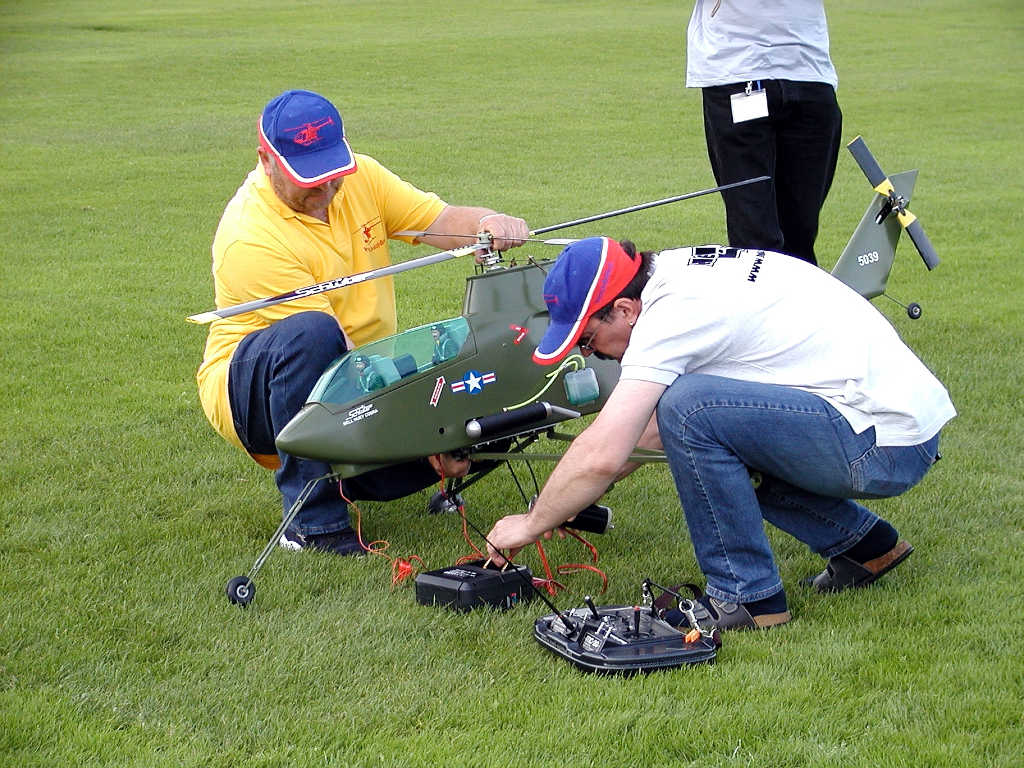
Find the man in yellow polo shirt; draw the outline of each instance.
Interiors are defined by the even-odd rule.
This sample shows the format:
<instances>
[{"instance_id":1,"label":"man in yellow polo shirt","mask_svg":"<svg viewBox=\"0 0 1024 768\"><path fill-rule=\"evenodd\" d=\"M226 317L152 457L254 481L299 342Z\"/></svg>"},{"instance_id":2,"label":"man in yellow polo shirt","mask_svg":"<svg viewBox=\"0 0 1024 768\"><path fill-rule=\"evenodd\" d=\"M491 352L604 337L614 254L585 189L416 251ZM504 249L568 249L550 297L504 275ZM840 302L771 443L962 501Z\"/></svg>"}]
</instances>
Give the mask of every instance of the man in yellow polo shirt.
<instances>
[{"instance_id":1,"label":"man in yellow polo shirt","mask_svg":"<svg viewBox=\"0 0 1024 768\"><path fill-rule=\"evenodd\" d=\"M225 208L213 242L213 274L217 307L225 307L389 265L388 239L403 230L439 232L418 240L447 250L476 240L447 233L491 232L498 250L519 246L530 233L525 221L481 207L452 206L402 180L371 157L351 152L338 111L324 96L305 90L288 90L267 103L259 122L259 162ZM216 321L211 327L197 378L204 413L218 433L273 470L286 512L309 480L329 473L329 465L277 452L274 437L301 407L323 369L348 349L398 332L393 278L387 277ZM345 555L362 552L337 482L321 482L279 543L291 549L313 548ZM442 470L446 476L466 474L469 465L447 456L438 456L358 477L344 482L345 497L384 500L401 497L432 484Z\"/></svg>"}]
</instances>

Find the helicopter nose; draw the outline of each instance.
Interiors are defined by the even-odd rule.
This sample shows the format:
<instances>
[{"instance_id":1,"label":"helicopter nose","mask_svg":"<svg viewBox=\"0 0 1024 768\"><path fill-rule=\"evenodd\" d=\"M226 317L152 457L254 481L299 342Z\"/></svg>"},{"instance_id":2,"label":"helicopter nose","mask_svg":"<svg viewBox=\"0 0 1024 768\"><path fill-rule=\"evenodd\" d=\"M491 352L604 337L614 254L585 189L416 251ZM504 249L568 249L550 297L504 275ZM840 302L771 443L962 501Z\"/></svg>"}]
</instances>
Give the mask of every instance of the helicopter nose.
<instances>
[{"instance_id":1,"label":"helicopter nose","mask_svg":"<svg viewBox=\"0 0 1024 768\"><path fill-rule=\"evenodd\" d=\"M320 403L307 403L279 433L275 441L278 449L292 455L307 459L330 460L334 455L333 445L337 432L334 415Z\"/></svg>"}]
</instances>

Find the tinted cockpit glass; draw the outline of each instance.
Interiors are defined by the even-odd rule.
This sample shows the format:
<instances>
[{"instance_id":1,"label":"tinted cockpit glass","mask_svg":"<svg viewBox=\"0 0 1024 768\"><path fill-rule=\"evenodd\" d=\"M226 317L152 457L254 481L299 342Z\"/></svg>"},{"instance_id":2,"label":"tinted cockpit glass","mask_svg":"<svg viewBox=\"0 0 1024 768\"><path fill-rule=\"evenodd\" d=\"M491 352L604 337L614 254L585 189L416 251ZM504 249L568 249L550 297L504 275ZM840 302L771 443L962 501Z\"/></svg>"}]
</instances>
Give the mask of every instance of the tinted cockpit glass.
<instances>
[{"instance_id":1,"label":"tinted cockpit glass","mask_svg":"<svg viewBox=\"0 0 1024 768\"><path fill-rule=\"evenodd\" d=\"M390 386L409 376L429 370L457 357L475 353L475 348L466 318L462 316L411 329L399 334L356 348L335 361L322 376L307 399L312 402L342 404L362 398L370 392Z\"/></svg>"}]
</instances>

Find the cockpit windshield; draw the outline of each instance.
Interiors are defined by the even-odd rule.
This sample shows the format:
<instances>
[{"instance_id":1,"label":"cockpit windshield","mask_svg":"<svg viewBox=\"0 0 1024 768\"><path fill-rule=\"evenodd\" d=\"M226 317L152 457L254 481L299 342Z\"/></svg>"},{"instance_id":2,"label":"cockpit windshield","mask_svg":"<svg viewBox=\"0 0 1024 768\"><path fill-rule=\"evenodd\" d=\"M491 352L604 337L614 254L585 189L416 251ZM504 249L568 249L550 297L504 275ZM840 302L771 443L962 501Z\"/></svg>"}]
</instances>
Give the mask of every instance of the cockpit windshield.
<instances>
[{"instance_id":1,"label":"cockpit windshield","mask_svg":"<svg viewBox=\"0 0 1024 768\"><path fill-rule=\"evenodd\" d=\"M466 318L462 316L411 329L390 337L358 347L335 361L322 376L307 399L312 402L342 404L361 398L370 392L387 387L411 375L429 370L460 356L475 354L475 347Z\"/></svg>"}]
</instances>

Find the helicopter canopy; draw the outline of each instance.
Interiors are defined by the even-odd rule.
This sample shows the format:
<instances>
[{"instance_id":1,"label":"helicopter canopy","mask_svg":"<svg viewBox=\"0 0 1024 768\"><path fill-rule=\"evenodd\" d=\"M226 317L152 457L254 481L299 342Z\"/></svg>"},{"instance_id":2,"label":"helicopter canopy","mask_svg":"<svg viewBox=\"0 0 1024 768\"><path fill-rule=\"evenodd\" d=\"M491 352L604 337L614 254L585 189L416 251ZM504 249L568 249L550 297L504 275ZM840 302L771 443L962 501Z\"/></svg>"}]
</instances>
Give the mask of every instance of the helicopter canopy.
<instances>
[{"instance_id":1,"label":"helicopter canopy","mask_svg":"<svg viewBox=\"0 0 1024 768\"><path fill-rule=\"evenodd\" d=\"M404 378L427 371L460 356L472 356L477 352L467 319L460 316L417 327L354 349L339 358L326 370L308 397L307 402L341 405L363 398L367 393L390 386Z\"/></svg>"}]
</instances>

